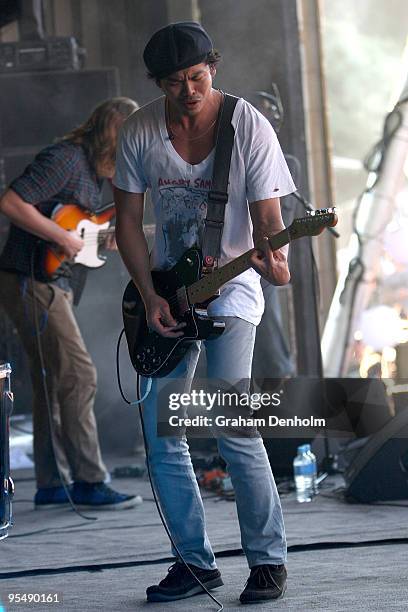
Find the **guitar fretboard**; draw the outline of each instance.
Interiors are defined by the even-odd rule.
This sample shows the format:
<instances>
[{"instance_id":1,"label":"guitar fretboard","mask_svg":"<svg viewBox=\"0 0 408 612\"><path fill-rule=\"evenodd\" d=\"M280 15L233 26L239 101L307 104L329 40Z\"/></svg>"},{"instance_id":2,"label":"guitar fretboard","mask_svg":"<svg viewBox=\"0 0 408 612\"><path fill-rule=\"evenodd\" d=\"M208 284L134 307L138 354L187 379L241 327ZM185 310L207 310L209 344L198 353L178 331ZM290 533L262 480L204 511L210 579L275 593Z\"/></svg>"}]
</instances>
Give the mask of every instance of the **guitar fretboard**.
<instances>
[{"instance_id":1,"label":"guitar fretboard","mask_svg":"<svg viewBox=\"0 0 408 612\"><path fill-rule=\"evenodd\" d=\"M232 261L208 274L188 287L187 292L190 304L199 304L213 296L220 287L230 280L231 280L251 267L250 259L255 249L251 249ZM269 245L272 250L276 250L290 242L290 234L287 228L277 234L268 238Z\"/></svg>"}]
</instances>

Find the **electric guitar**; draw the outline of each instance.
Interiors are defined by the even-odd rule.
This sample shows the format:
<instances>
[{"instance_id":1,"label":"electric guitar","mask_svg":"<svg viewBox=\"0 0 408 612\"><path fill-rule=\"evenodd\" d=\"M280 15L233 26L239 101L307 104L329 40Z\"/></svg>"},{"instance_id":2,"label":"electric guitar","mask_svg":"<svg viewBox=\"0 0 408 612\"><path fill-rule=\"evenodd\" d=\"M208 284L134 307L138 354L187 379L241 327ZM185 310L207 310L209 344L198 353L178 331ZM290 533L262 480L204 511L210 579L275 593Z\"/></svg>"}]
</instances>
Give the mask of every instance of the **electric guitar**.
<instances>
[{"instance_id":1,"label":"electric guitar","mask_svg":"<svg viewBox=\"0 0 408 612\"><path fill-rule=\"evenodd\" d=\"M223 266L201 277L202 263L202 255L200 249L193 247L188 250L173 268L167 271L151 271L155 292L168 301L172 315L179 322L185 322L184 335L176 338L167 338L148 328L145 309L141 296L133 281L129 282L124 292L122 303L122 310L125 332L131 361L134 368L138 373L146 377L163 377L170 373L182 359L193 341L216 338L224 331L224 323L213 319L207 315L207 305L218 297L220 287L251 267L250 258L255 249L250 250ZM325 227L334 227L337 223L336 208L328 208L314 211L303 218L295 219L291 225L268 239L270 249L275 250L300 237L317 235L321 233Z\"/></svg>"},{"instance_id":2,"label":"electric guitar","mask_svg":"<svg viewBox=\"0 0 408 612\"><path fill-rule=\"evenodd\" d=\"M95 213L82 208L74 204L58 205L54 210L51 219L61 227L66 230L74 232L83 240L84 246L74 258L70 259L55 245L47 244L43 256L42 265L44 274L47 278L52 279L65 274L70 266L77 264L81 264L89 268L98 268L106 264L106 258L99 254L99 248L105 241L107 237L115 231L115 227L109 227L110 221L115 215L115 209L114 204L109 204L101 213Z\"/></svg>"},{"instance_id":3,"label":"electric guitar","mask_svg":"<svg viewBox=\"0 0 408 612\"><path fill-rule=\"evenodd\" d=\"M103 210L97 213L84 209L75 204L57 205L51 216L52 220L65 230L75 232L84 242L84 246L74 258L70 259L55 245L47 243L42 255L41 265L45 278L53 279L65 274L70 267L75 264L81 264L89 268L99 268L106 264L106 258L99 253L99 248L103 246L107 237L114 234L116 228L109 223L116 213L114 203L110 203ZM154 234L154 224L149 224L144 226L145 235L150 239Z\"/></svg>"}]
</instances>

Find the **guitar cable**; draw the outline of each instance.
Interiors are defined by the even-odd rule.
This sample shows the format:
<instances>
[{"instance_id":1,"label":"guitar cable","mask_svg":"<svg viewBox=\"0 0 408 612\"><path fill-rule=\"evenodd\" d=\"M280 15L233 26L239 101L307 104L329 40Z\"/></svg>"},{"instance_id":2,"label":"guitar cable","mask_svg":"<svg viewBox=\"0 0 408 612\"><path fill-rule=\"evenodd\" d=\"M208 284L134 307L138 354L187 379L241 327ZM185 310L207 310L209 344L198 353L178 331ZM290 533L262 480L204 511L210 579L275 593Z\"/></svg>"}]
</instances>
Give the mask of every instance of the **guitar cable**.
<instances>
[{"instance_id":1,"label":"guitar cable","mask_svg":"<svg viewBox=\"0 0 408 612\"><path fill-rule=\"evenodd\" d=\"M155 503L161 522L170 541L180 560L203 590L219 607L217 612L222 612L224 608L223 604L210 592L200 580L185 560L174 540L167 524L154 486L149 458L148 448L148 444L143 416L144 407L143 403L150 392L152 387L152 378L147 378L147 389L141 398L141 376L136 371L136 389L137 401L129 401L124 395L121 383L119 361L119 355L121 340L125 331L123 328L118 337L116 356L116 366L118 386L122 398L128 405L133 406L138 405L140 419L146 458L146 464L149 481Z\"/></svg>"}]
</instances>

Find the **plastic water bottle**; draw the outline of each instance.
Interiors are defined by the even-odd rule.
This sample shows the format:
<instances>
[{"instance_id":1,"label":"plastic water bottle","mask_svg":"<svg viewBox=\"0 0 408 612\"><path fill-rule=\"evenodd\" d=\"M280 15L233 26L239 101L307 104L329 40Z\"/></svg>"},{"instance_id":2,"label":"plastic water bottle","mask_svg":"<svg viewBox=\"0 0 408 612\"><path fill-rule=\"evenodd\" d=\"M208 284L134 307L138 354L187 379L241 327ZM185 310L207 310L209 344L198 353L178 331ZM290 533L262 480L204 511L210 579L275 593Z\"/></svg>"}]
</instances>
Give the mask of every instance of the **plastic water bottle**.
<instances>
[{"instance_id":1,"label":"plastic water bottle","mask_svg":"<svg viewBox=\"0 0 408 612\"><path fill-rule=\"evenodd\" d=\"M314 495L318 495L318 491L317 470L317 462L315 454L311 451L310 446L309 444L309 449L308 453L311 458L313 462L313 489Z\"/></svg>"},{"instance_id":2,"label":"plastic water bottle","mask_svg":"<svg viewBox=\"0 0 408 612\"><path fill-rule=\"evenodd\" d=\"M313 496L317 493L317 486L316 481L317 475L316 456L311 452L311 448L309 444L305 444L298 447L297 452L298 453L293 462L296 493L297 501L301 503L312 501Z\"/></svg>"}]
</instances>

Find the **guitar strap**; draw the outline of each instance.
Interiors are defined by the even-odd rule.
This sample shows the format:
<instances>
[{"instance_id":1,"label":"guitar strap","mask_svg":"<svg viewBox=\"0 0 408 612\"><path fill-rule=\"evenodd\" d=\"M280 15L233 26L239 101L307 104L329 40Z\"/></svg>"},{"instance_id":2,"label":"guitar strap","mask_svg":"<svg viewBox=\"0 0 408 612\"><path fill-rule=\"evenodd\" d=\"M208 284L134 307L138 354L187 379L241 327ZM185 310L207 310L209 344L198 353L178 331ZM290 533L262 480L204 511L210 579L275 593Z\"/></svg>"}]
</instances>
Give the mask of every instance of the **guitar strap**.
<instances>
[{"instance_id":1,"label":"guitar strap","mask_svg":"<svg viewBox=\"0 0 408 612\"><path fill-rule=\"evenodd\" d=\"M215 152L211 189L208 194L206 218L204 222L204 229L202 241L203 265L203 272L210 272L216 263L220 255L221 243L225 214L225 209L228 199L228 185L232 151L234 142L235 132L231 122L233 114L238 98L229 94L224 93L224 97L217 129Z\"/></svg>"}]
</instances>

